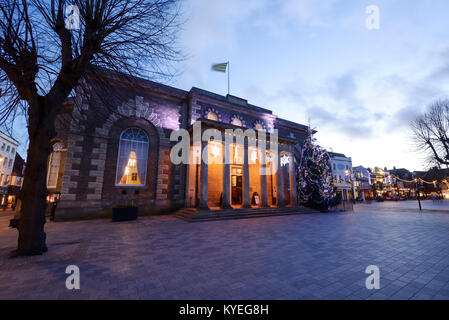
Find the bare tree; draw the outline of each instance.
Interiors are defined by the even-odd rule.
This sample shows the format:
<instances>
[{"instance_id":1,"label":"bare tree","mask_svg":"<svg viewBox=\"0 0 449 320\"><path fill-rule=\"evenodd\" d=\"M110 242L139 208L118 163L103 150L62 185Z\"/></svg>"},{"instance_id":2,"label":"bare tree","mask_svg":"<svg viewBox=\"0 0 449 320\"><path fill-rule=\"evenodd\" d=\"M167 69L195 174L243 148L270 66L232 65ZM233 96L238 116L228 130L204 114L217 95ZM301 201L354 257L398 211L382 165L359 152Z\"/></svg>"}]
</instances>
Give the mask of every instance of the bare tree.
<instances>
[{"instance_id":1,"label":"bare tree","mask_svg":"<svg viewBox=\"0 0 449 320\"><path fill-rule=\"evenodd\" d=\"M28 255L41 254L47 250L44 229L47 190L46 185L47 162L51 149L51 141L56 135L55 122L64 109L63 104L76 87L95 77L96 71L105 68L126 75L149 77L170 75L168 65L180 57L179 52L176 48L176 39L179 29L180 0L55 0L0 0L0 86L1 90L0 113L0 122L5 124L21 112L27 117L29 142L25 175L21 196L22 203L19 229L18 248L11 255Z\"/></svg>"},{"instance_id":2,"label":"bare tree","mask_svg":"<svg viewBox=\"0 0 449 320\"><path fill-rule=\"evenodd\" d=\"M411 124L411 126L417 146L417 150L426 152L429 164L438 165L439 167L442 165L449 165L449 100L439 100L430 105L428 111L416 118Z\"/></svg>"}]
</instances>

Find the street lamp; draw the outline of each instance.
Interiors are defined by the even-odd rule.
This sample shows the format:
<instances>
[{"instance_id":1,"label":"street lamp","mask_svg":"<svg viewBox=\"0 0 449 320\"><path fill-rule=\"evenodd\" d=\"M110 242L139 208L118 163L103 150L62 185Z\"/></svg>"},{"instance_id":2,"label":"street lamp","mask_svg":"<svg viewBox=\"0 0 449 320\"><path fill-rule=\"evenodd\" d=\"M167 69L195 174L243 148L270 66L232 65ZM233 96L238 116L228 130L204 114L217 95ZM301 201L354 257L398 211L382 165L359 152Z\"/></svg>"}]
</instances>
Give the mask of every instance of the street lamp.
<instances>
[{"instance_id":1,"label":"street lamp","mask_svg":"<svg viewBox=\"0 0 449 320\"><path fill-rule=\"evenodd\" d=\"M415 178L415 183L417 195L418 205L419 203L419 210L422 211L422 208L420 198L420 194L418 184L418 178Z\"/></svg>"}]
</instances>

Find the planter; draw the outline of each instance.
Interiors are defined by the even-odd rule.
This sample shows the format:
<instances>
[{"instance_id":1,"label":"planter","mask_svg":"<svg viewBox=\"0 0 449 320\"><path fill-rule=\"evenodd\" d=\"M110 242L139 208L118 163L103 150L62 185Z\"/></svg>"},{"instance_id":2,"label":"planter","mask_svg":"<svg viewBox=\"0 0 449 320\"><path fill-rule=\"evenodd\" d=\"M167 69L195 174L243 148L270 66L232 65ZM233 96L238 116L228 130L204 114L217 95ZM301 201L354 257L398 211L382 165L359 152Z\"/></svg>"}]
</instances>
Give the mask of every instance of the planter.
<instances>
[{"instance_id":1,"label":"planter","mask_svg":"<svg viewBox=\"0 0 449 320\"><path fill-rule=\"evenodd\" d=\"M10 222L9 227L14 228L18 228L19 226L19 219L10 219Z\"/></svg>"},{"instance_id":2,"label":"planter","mask_svg":"<svg viewBox=\"0 0 449 320\"><path fill-rule=\"evenodd\" d=\"M112 221L116 222L121 221L125 221L136 220L138 216L138 207L124 207L122 208L113 208L112 211L113 209Z\"/></svg>"}]
</instances>

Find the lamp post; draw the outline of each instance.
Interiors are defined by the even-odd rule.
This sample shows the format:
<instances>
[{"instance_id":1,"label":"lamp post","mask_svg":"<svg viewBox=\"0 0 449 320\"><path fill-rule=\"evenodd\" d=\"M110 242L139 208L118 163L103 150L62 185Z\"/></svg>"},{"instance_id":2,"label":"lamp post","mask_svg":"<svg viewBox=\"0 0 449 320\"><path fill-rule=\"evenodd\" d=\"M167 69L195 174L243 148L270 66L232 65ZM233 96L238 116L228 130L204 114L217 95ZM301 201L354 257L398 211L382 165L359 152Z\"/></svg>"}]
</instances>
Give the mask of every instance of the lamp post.
<instances>
[{"instance_id":1,"label":"lamp post","mask_svg":"<svg viewBox=\"0 0 449 320\"><path fill-rule=\"evenodd\" d=\"M419 206L419 210L422 211L422 208L420 198L419 188L418 184L418 180L419 179L415 178L415 183L417 195L417 198Z\"/></svg>"},{"instance_id":2,"label":"lamp post","mask_svg":"<svg viewBox=\"0 0 449 320\"><path fill-rule=\"evenodd\" d=\"M355 193L354 182L353 175L352 175L350 170L348 169L346 169L345 172L346 177L350 178L349 179L349 181L348 181L351 185L351 187L353 195L353 203L355 203Z\"/></svg>"}]
</instances>

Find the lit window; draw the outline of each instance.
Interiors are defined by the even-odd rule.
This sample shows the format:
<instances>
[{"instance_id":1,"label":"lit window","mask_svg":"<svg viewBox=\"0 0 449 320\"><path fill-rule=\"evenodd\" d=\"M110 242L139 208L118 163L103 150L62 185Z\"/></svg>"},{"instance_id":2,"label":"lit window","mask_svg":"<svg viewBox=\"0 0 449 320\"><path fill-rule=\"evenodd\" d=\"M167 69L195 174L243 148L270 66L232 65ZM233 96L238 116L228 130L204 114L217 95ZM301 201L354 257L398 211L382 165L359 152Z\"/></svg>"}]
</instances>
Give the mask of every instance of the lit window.
<instances>
[{"instance_id":1,"label":"lit window","mask_svg":"<svg viewBox=\"0 0 449 320\"><path fill-rule=\"evenodd\" d=\"M218 121L218 117L216 113L212 112L209 112L207 115L207 119L210 120Z\"/></svg>"},{"instance_id":2,"label":"lit window","mask_svg":"<svg viewBox=\"0 0 449 320\"><path fill-rule=\"evenodd\" d=\"M255 124L255 129L259 131L263 131L266 129L264 129L262 124L258 123Z\"/></svg>"},{"instance_id":3,"label":"lit window","mask_svg":"<svg viewBox=\"0 0 449 320\"><path fill-rule=\"evenodd\" d=\"M235 118L232 120L232 124L236 126L243 126L242 120L238 119L240 118Z\"/></svg>"},{"instance_id":4,"label":"lit window","mask_svg":"<svg viewBox=\"0 0 449 320\"><path fill-rule=\"evenodd\" d=\"M56 188L57 186L58 179L61 159L62 151L63 148L61 143L57 143L53 145L53 152L50 154L47 177L47 187L50 188Z\"/></svg>"},{"instance_id":5,"label":"lit window","mask_svg":"<svg viewBox=\"0 0 449 320\"><path fill-rule=\"evenodd\" d=\"M148 154L149 144L148 136L141 130L137 128L128 128L122 133L120 138L116 177L116 185L138 185L143 186L146 182L146 174Z\"/></svg>"}]
</instances>

